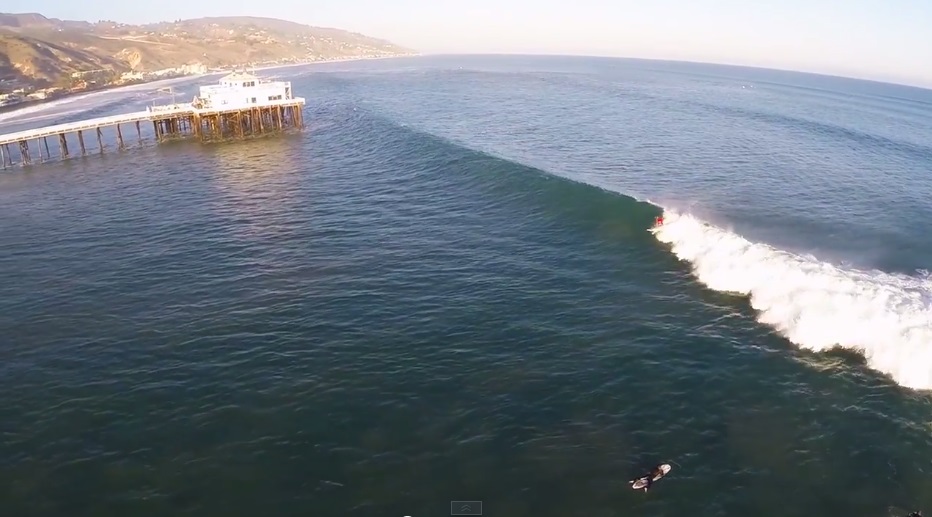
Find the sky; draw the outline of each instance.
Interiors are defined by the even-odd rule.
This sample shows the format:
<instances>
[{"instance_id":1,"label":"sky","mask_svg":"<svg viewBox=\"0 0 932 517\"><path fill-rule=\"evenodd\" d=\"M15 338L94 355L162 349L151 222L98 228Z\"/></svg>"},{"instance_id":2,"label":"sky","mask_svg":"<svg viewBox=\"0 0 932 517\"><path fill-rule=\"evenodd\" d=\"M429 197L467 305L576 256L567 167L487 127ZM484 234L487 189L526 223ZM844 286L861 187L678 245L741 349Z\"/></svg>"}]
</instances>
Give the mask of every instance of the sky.
<instances>
[{"instance_id":1,"label":"sky","mask_svg":"<svg viewBox=\"0 0 932 517\"><path fill-rule=\"evenodd\" d=\"M314 25L340 28L383 38L425 53L500 53L573 54L667 59L756 66L848 76L932 87L932 0L392 0L278 0L267 2L224 0L167 0L145 1L2 0L0 10L7 12L37 12L49 17L95 21L103 19L127 23L139 23L211 16L268 16Z\"/></svg>"}]
</instances>

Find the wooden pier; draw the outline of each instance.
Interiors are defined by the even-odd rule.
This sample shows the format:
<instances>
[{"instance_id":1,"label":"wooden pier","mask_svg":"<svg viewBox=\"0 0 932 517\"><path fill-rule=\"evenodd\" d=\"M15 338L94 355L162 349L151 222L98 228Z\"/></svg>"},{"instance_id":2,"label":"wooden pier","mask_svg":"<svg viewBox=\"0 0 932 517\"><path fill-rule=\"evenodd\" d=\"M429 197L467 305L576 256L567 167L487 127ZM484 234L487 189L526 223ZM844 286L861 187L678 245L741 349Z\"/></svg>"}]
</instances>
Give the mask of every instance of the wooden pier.
<instances>
[{"instance_id":1,"label":"wooden pier","mask_svg":"<svg viewBox=\"0 0 932 517\"><path fill-rule=\"evenodd\" d=\"M20 165L28 165L77 156L86 156L90 151L105 152L104 131L112 131L116 138L115 149L122 150L132 145L144 145L142 124L151 124L156 142L194 137L203 143L250 138L304 127L302 110L306 99L291 96L290 83L259 82L254 76L234 73L227 77L219 89L215 86L201 87L202 95L189 104L176 104L150 107L143 111L50 126L0 135L0 168L5 169ZM230 103L224 98L236 96L240 99L257 94L248 89L241 89L244 81L248 87L260 84L260 93L276 93L278 87L282 93L257 102L255 97L251 97L251 103L236 102ZM96 140L96 148L88 148L85 136ZM57 156L53 158L48 139L57 150ZM211 94L225 100L211 102Z\"/></svg>"}]
</instances>

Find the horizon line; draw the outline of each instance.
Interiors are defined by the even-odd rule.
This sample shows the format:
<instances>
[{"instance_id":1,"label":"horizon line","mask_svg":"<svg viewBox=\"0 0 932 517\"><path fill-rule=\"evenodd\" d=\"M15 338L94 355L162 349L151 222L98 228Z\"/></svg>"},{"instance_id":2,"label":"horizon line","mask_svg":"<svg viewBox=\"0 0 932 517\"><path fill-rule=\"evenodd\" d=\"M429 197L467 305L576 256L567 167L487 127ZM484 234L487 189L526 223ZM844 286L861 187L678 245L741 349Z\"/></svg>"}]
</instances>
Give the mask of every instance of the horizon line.
<instances>
[{"instance_id":1,"label":"horizon line","mask_svg":"<svg viewBox=\"0 0 932 517\"><path fill-rule=\"evenodd\" d=\"M497 51L471 52L426 52L413 49L420 56L431 56L435 57L450 56L485 56L572 57L627 60L663 62L669 63L721 66L731 68L740 68L808 75L853 81L859 81L914 89L932 93L932 83L919 83L897 82L905 80L881 79L850 75L840 75L836 73L818 72L788 68L778 68L766 66L724 62L663 58L640 57L605 54L568 52L519 52Z\"/></svg>"}]
</instances>

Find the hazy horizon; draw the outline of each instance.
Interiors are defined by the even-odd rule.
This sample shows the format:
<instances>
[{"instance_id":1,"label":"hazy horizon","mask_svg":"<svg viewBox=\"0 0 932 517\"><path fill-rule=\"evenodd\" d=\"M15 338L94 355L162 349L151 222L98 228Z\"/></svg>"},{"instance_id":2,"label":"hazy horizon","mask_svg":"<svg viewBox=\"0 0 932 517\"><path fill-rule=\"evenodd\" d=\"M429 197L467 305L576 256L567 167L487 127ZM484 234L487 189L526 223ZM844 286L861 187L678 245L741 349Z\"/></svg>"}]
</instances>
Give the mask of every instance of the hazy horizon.
<instances>
[{"instance_id":1,"label":"hazy horizon","mask_svg":"<svg viewBox=\"0 0 932 517\"><path fill-rule=\"evenodd\" d=\"M213 16L258 16L284 19L310 25L335 27L385 39L426 54L556 54L672 60L770 68L860 78L932 88L932 33L925 28L932 19L932 2L905 0L894 5L877 0L824 0L814 5L802 0L786 0L778 5L750 4L736 0L656 0L650 3L616 0L611 3L592 0L514 0L498 3L487 0L398 0L390 5L372 0L345 0L341 4L287 0L257 7L228 8L227 2L207 0L197 3L165 0L157 4L123 3L97 6L54 0L8 0L2 9L11 13L38 13L51 18L97 21L110 20L125 23L146 23Z\"/></svg>"}]
</instances>

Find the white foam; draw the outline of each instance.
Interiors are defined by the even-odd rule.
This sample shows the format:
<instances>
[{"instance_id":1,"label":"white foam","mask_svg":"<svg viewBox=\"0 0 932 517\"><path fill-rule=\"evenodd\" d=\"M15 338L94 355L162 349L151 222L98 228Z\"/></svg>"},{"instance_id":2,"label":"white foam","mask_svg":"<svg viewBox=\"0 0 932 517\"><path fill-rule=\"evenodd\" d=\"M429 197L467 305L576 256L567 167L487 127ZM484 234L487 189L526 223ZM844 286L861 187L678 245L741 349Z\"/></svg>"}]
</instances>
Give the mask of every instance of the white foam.
<instances>
[{"instance_id":1,"label":"white foam","mask_svg":"<svg viewBox=\"0 0 932 517\"><path fill-rule=\"evenodd\" d=\"M76 95L70 95L53 101L36 104L31 104L0 114L0 121L11 121L19 123L38 120L40 116L58 116L63 114L53 110L66 105L73 104L77 107L73 111L90 108L98 105L101 98L122 97L128 98L141 91L153 91L166 85L217 75L217 73L176 77L143 83L135 84L104 90L98 90Z\"/></svg>"},{"instance_id":2,"label":"white foam","mask_svg":"<svg viewBox=\"0 0 932 517\"><path fill-rule=\"evenodd\" d=\"M26 116L56 108L62 105L70 103L80 99L80 97L66 98L68 97L59 100L22 107L4 113L0 113L0 121L19 118L26 118Z\"/></svg>"},{"instance_id":3,"label":"white foam","mask_svg":"<svg viewBox=\"0 0 932 517\"><path fill-rule=\"evenodd\" d=\"M668 210L664 214L664 224L653 232L657 239L672 246L673 253L679 258L690 263L697 279L713 290L749 295L752 307L759 312L759 321L772 327L796 345L815 351L822 351L839 346L862 353L870 367L889 375L901 386L918 389L932 389L932 282L929 278L841 268L815 259L778 250L768 245L751 242L727 230L710 225L691 215Z\"/></svg>"}]
</instances>

